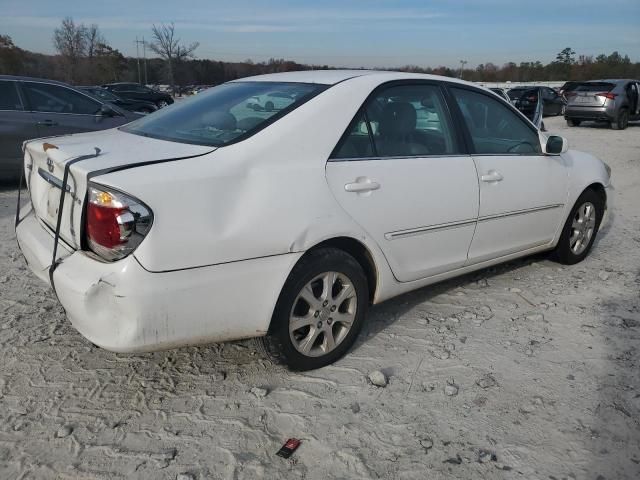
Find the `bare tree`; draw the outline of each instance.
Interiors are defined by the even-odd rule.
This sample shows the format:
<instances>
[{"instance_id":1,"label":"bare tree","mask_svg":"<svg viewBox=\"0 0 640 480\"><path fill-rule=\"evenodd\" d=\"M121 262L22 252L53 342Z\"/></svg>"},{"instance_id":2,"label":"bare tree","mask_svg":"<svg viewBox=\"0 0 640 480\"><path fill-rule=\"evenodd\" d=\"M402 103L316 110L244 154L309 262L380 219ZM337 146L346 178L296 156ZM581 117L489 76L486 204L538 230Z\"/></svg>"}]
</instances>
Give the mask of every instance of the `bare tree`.
<instances>
[{"instance_id":1,"label":"bare tree","mask_svg":"<svg viewBox=\"0 0 640 480\"><path fill-rule=\"evenodd\" d=\"M73 81L77 72L77 67L80 59L86 55L87 47L87 28L82 24L76 25L71 17L66 17L59 28L55 29L53 40L54 46L61 56L66 67L66 74L69 81Z\"/></svg>"},{"instance_id":2,"label":"bare tree","mask_svg":"<svg viewBox=\"0 0 640 480\"><path fill-rule=\"evenodd\" d=\"M199 42L194 42L187 46L181 44L181 40L175 37L175 25L172 23L168 25L162 24L159 26L153 25L152 30L153 41L149 45L150 49L166 61L169 85L174 86L174 67L178 62L194 57L193 53L199 46Z\"/></svg>"},{"instance_id":3,"label":"bare tree","mask_svg":"<svg viewBox=\"0 0 640 480\"><path fill-rule=\"evenodd\" d=\"M88 58L91 59L95 56L97 47L101 44L105 45L106 41L104 37L100 31L98 25L92 24L85 29L86 41L86 53Z\"/></svg>"}]
</instances>

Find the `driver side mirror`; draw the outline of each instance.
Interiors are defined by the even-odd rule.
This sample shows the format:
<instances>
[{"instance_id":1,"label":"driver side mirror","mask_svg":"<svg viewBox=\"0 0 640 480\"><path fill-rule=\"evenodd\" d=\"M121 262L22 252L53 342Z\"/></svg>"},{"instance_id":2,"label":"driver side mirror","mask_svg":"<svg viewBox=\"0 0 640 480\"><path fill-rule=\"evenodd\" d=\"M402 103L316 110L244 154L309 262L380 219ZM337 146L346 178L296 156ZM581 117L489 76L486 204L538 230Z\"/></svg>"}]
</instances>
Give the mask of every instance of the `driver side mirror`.
<instances>
[{"instance_id":1,"label":"driver side mirror","mask_svg":"<svg viewBox=\"0 0 640 480\"><path fill-rule=\"evenodd\" d=\"M552 136L554 135L548 137L545 147L545 153L549 155L558 155L567 152L569 148L568 140L563 137L559 136Z\"/></svg>"},{"instance_id":2,"label":"driver side mirror","mask_svg":"<svg viewBox=\"0 0 640 480\"><path fill-rule=\"evenodd\" d=\"M106 104L102 104L100 110L99 114L100 116L109 117L113 117L119 114L110 106Z\"/></svg>"}]
</instances>

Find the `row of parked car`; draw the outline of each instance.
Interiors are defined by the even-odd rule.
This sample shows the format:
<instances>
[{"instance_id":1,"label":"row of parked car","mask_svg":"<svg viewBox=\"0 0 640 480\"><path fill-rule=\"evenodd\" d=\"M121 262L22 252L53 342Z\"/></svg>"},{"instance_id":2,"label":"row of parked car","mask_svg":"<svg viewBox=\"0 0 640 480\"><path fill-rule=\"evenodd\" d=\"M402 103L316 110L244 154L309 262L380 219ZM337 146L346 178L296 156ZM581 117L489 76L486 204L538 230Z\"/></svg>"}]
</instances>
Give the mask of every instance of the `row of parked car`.
<instances>
[{"instance_id":1,"label":"row of parked car","mask_svg":"<svg viewBox=\"0 0 640 480\"><path fill-rule=\"evenodd\" d=\"M113 128L126 123L173 103L173 98L169 95L135 83L114 83L101 86L91 86L73 87L61 82L36 78L0 75L0 180L12 179L19 174L22 163L21 145L24 140L33 138Z\"/></svg>"},{"instance_id":2,"label":"row of parked car","mask_svg":"<svg viewBox=\"0 0 640 480\"><path fill-rule=\"evenodd\" d=\"M495 93L511 103L536 124L543 128L542 117L553 115L564 115L568 125L572 127L578 126L584 121L604 121L609 123L611 128L621 130L627 128L629 121L640 120L640 103L639 99L640 81L632 79L612 79L581 82L567 82L557 90L546 86L520 86L507 90L500 88L489 88Z\"/></svg>"}]
</instances>

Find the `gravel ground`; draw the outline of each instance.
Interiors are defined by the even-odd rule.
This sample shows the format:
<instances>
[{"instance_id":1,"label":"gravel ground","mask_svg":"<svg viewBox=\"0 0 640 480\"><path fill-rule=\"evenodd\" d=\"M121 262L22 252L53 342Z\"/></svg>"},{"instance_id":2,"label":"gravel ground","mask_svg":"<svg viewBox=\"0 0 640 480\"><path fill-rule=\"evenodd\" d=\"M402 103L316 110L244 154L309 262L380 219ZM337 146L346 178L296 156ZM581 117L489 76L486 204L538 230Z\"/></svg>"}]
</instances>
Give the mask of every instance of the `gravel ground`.
<instances>
[{"instance_id":1,"label":"gravel ground","mask_svg":"<svg viewBox=\"0 0 640 480\"><path fill-rule=\"evenodd\" d=\"M165 479L343 478L634 479L640 478L640 176L640 123L622 132L592 125L568 129L561 118L544 119L549 129L569 138L574 148L597 154L611 165L616 188L613 224L601 234L590 256L581 264L565 268L541 256L524 259L408 294L374 308L356 348L336 365L304 374L291 374L261 358L247 341L134 356L115 354L96 348L72 329L51 291L29 273L18 251L12 230L16 190L0 188L0 478ZM274 454L289 436L302 439L301 447L288 461ZM368 375L381 370L389 384L375 387ZM385 384L379 374L373 374L373 383Z\"/></svg>"}]
</instances>

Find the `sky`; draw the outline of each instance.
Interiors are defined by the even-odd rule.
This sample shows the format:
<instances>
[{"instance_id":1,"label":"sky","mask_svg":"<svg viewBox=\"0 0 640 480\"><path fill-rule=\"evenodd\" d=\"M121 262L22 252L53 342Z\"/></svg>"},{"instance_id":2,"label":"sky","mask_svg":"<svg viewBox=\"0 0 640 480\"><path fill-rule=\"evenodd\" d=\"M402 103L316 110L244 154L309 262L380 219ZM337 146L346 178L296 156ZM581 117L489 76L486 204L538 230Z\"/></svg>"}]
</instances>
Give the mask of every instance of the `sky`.
<instances>
[{"instance_id":1,"label":"sky","mask_svg":"<svg viewBox=\"0 0 640 480\"><path fill-rule=\"evenodd\" d=\"M314 0L280 0L258 1L236 0L152 0L0 0L0 34L8 34L19 47L36 52L53 53L52 38L54 30L66 15L78 22L98 24L109 44L130 56L136 56L135 37L151 39L151 25L174 22L177 35L186 43L199 42L196 57L230 61L265 61L271 58L283 58L311 64L350 67L377 67L392 68L406 65L459 67L460 60L468 61L467 68L489 62L500 65L508 61L553 61L557 52L570 46L579 54L594 55L616 51L630 56L633 61L640 61L640 0Z\"/></svg>"}]
</instances>

